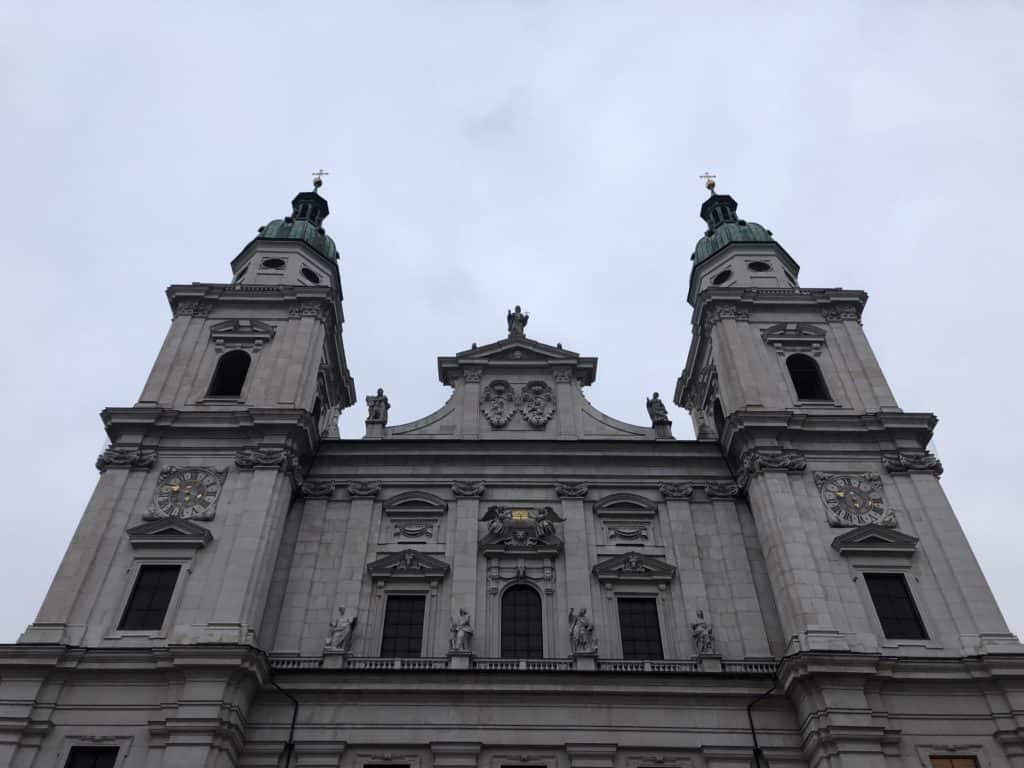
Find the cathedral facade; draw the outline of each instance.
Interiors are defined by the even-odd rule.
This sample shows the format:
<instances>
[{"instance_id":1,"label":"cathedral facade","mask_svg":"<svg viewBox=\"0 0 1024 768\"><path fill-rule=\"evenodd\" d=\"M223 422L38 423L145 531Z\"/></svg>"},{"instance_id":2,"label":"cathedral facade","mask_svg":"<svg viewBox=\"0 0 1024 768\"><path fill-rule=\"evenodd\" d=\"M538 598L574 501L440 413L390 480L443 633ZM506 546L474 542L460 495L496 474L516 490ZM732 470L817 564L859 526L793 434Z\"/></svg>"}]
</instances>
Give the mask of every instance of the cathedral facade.
<instances>
[{"instance_id":1,"label":"cathedral facade","mask_svg":"<svg viewBox=\"0 0 1024 768\"><path fill-rule=\"evenodd\" d=\"M649 425L627 424L597 410L584 394L597 375L597 359L534 339L521 307L506 311L502 339L438 358L437 374L452 395L437 411L407 424L390 424L385 392L365 396L366 435L342 440L337 415L358 402L346 361L338 251L322 225L329 207L316 190L296 196L291 216L268 223L231 263L232 282L176 284L166 291L174 319L137 404L101 413L110 444L98 459L99 481L37 617L16 643L0 646L0 765L27 768L256 767L439 768L1024 768L1024 648L1009 631L940 485L941 464L927 449L936 418L900 409L864 333L862 291L801 288L798 264L763 226L737 218L735 201L710 189L691 272L692 342L672 399L691 414L697 439L676 440L661 396L648 397Z\"/></svg>"}]
</instances>

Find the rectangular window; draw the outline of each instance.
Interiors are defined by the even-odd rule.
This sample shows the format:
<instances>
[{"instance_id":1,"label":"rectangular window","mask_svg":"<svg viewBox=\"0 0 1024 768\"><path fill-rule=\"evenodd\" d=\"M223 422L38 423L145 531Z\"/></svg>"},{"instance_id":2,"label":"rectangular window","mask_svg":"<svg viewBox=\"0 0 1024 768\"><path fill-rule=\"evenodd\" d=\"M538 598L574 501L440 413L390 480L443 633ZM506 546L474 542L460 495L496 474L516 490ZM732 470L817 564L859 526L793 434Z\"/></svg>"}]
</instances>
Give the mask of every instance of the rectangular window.
<instances>
[{"instance_id":1,"label":"rectangular window","mask_svg":"<svg viewBox=\"0 0 1024 768\"><path fill-rule=\"evenodd\" d=\"M927 639L927 634L903 574L865 574L865 580L886 638L891 639Z\"/></svg>"},{"instance_id":2,"label":"rectangular window","mask_svg":"<svg viewBox=\"0 0 1024 768\"><path fill-rule=\"evenodd\" d=\"M651 659L663 659L663 654L656 602L655 598L618 598L618 606L623 655L624 659L644 660Z\"/></svg>"},{"instance_id":3,"label":"rectangular window","mask_svg":"<svg viewBox=\"0 0 1024 768\"><path fill-rule=\"evenodd\" d=\"M425 601L424 596L400 596L392 595L387 598L381 649L381 657L416 657L421 656Z\"/></svg>"},{"instance_id":4,"label":"rectangular window","mask_svg":"<svg viewBox=\"0 0 1024 768\"><path fill-rule=\"evenodd\" d=\"M64 768L114 768L118 753L118 747L72 747L68 758Z\"/></svg>"},{"instance_id":5,"label":"rectangular window","mask_svg":"<svg viewBox=\"0 0 1024 768\"><path fill-rule=\"evenodd\" d=\"M931 756L930 761L932 768L978 768L977 760L972 756Z\"/></svg>"},{"instance_id":6,"label":"rectangular window","mask_svg":"<svg viewBox=\"0 0 1024 768\"><path fill-rule=\"evenodd\" d=\"M119 627L120 630L159 630L162 626L180 571L180 565L144 565L140 568Z\"/></svg>"}]
</instances>

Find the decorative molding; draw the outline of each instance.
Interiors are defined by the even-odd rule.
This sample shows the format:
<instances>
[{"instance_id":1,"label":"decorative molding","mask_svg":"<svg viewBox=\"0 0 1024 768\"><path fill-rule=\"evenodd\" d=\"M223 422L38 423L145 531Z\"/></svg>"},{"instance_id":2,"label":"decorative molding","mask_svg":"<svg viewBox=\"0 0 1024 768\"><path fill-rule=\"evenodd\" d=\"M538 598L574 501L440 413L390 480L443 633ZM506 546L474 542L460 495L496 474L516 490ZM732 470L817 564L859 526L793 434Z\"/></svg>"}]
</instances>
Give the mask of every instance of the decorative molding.
<instances>
[{"instance_id":1,"label":"decorative molding","mask_svg":"<svg viewBox=\"0 0 1024 768\"><path fill-rule=\"evenodd\" d=\"M205 547L213 538L209 530L186 519L169 518L143 523L127 529L126 533L133 548L171 547L197 549Z\"/></svg>"},{"instance_id":2,"label":"decorative molding","mask_svg":"<svg viewBox=\"0 0 1024 768\"><path fill-rule=\"evenodd\" d=\"M436 581L442 579L448 572L450 568L446 562L438 558L430 556L412 549L406 549L400 552L392 553L370 563L366 567L370 576L376 580L399 579Z\"/></svg>"},{"instance_id":3,"label":"decorative molding","mask_svg":"<svg viewBox=\"0 0 1024 768\"><path fill-rule=\"evenodd\" d=\"M151 449L110 446L99 455L96 461L96 467L101 473L109 468L148 469L152 468L156 462L157 454L155 450Z\"/></svg>"},{"instance_id":4,"label":"decorative molding","mask_svg":"<svg viewBox=\"0 0 1024 768\"><path fill-rule=\"evenodd\" d=\"M301 495L306 498L328 498L332 496L335 486L334 481L324 481L308 480L302 483L299 490Z\"/></svg>"},{"instance_id":5,"label":"decorative molding","mask_svg":"<svg viewBox=\"0 0 1024 768\"><path fill-rule=\"evenodd\" d=\"M572 380L572 369L568 367L556 367L552 369L553 379L556 383L570 383Z\"/></svg>"},{"instance_id":6,"label":"decorative molding","mask_svg":"<svg viewBox=\"0 0 1024 768\"><path fill-rule=\"evenodd\" d=\"M886 509L881 493L882 485L879 475L872 473L849 473L845 474L814 472L814 480L827 511L828 524L833 527L859 527L870 524L886 527L896 527L897 522L892 511Z\"/></svg>"},{"instance_id":7,"label":"decorative molding","mask_svg":"<svg viewBox=\"0 0 1024 768\"><path fill-rule=\"evenodd\" d=\"M453 493L457 497L482 497L486 487L484 481L477 481L454 481L450 487Z\"/></svg>"},{"instance_id":8,"label":"decorative molding","mask_svg":"<svg viewBox=\"0 0 1024 768\"><path fill-rule=\"evenodd\" d=\"M487 552L558 552L562 547L562 539L557 536L555 522L565 522L550 506L542 507L516 507L490 506L480 521L488 523L487 532L480 542L480 550Z\"/></svg>"},{"instance_id":9,"label":"decorative molding","mask_svg":"<svg viewBox=\"0 0 1024 768\"><path fill-rule=\"evenodd\" d=\"M237 451L234 462L239 469L250 470L269 468L275 468L289 475L297 486L301 481L301 471L298 459L294 451L284 448L248 448Z\"/></svg>"},{"instance_id":10,"label":"decorative molding","mask_svg":"<svg viewBox=\"0 0 1024 768\"><path fill-rule=\"evenodd\" d=\"M525 384L518 399L518 408L529 425L536 428L543 428L552 418L556 409L555 395L550 385L542 381L531 381Z\"/></svg>"},{"instance_id":11,"label":"decorative molding","mask_svg":"<svg viewBox=\"0 0 1024 768\"><path fill-rule=\"evenodd\" d=\"M155 520L165 518L175 518L208 521L214 519L217 502L227 473L226 469L221 470L210 467L184 467L166 466L159 472L152 502L142 516L147 520Z\"/></svg>"},{"instance_id":12,"label":"decorative molding","mask_svg":"<svg viewBox=\"0 0 1024 768\"><path fill-rule=\"evenodd\" d=\"M555 489L556 495L560 498L584 498L587 494L589 489L587 484L583 483L575 483L560 481L555 483Z\"/></svg>"},{"instance_id":13,"label":"decorative molding","mask_svg":"<svg viewBox=\"0 0 1024 768\"><path fill-rule=\"evenodd\" d=\"M481 381L483 370L481 367L467 367L463 369L463 377L467 383L478 383Z\"/></svg>"},{"instance_id":14,"label":"decorative molding","mask_svg":"<svg viewBox=\"0 0 1024 768\"><path fill-rule=\"evenodd\" d=\"M380 483L371 481L352 481L347 484L347 491L350 496L354 498L373 498L377 496L381 489Z\"/></svg>"},{"instance_id":15,"label":"decorative molding","mask_svg":"<svg viewBox=\"0 0 1024 768\"><path fill-rule=\"evenodd\" d=\"M182 300L176 301L172 304L172 312L174 317L183 316L204 317L208 317L214 306L213 302L198 300Z\"/></svg>"},{"instance_id":16,"label":"decorative molding","mask_svg":"<svg viewBox=\"0 0 1024 768\"><path fill-rule=\"evenodd\" d=\"M412 491L400 494L384 501L383 510L391 527L390 537L402 543L413 543L435 538L435 534L441 517L447 512L448 503L438 497L428 493Z\"/></svg>"},{"instance_id":17,"label":"decorative molding","mask_svg":"<svg viewBox=\"0 0 1024 768\"><path fill-rule=\"evenodd\" d=\"M710 498L733 498L739 496L741 490L740 486L735 483L724 481L720 482L710 481L705 484L705 493Z\"/></svg>"},{"instance_id":18,"label":"decorative molding","mask_svg":"<svg viewBox=\"0 0 1024 768\"><path fill-rule=\"evenodd\" d=\"M911 472L927 472L939 477L943 472L943 467L938 458L929 452L913 453L906 453L900 452L894 455L883 455L882 460L885 469L891 474L903 474Z\"/></svg>"},{"instance_id":19,"label":"decorative molding","mask_svg":"<svg viewBox=\"0 0 1024 768\"><path fill-rule=\"evenodd\" d=\"M516 411L516 400L515 393L511 385L506 380L493 380L486 385L481 393L480 406L481 411L490 425L497 428L503 427L510 422Z\"/></svg>"},{"instance_id":20,"label":"decorative molding","mask_svg":"<svg viewBox=\"0 0 1024 768\"><path fill-rule=\"evenodd\" d=\"M607 525L607 535L609 540L622 539L629 541L650 540L649 527L645 524L639 524L635 525L623 525L619 526L611 525Z\"/></svg>"},{"instance_id":21,"label":"decorative molding","mask_svg":"<svg viewBox=\"0 0 1024 768\"><path fill-rule=\"evenodd\" d=\"M750 316L749 310L736 304L718 304L706 310L702 319L702 328L704 333L708 333L713 326L722 320L729 319L740 321L748 321Z\"/></svg>"},{"instance_id":22,"label":"decorative molding","mask_svg":"<svg viewBox=\"0 0 1024 768\"><path fill-rule=\"evenodd\" d=\"M827 330L808 323L778 323L762 330L761 335L765 343L775 349L778 355L783 356L790 352L797 351L808 351L817 356L825 342Z\"/></svg>"},{"instance_id":23,"label":"decorative molding","mask_svg":"<svg viewBox=\"0 0 1024 768\"><path fill-rule=\"evenodd\" d=\"M541 560L523 558L520 552L499 552L490 552L487 561L487 594L495 595L500 591L502 582L527 582L535 584L547 595L554 595L555 571L550 550Z\"/></svg>"},{"instance_id":24,"label":"decorative molding","mask_svg":"<svg viewBox=\"0 0 1024 768\"><path fill-rule=\"evenodd\" d=\"M846 304L828 307L823 307L821 311L823 319L829 322L837 322L851 320L860 323L862 308L859 304Z\"/></svg>"},{"instance_id":25,"label":"decorative molding","mask_svg":"<svg viewBox=\"0 0 1024 768\"><path fill-rule=\"evenodd\" d=\"M744 453L740 462L741 466L738 476L738 484L744 488L749 482L750 478L768 471L782 471L792 473L798 473L804 471L807 465L806 459L801 452L792 450L775 450L751 449Z\"/></svg>"},{"instance_id":26,"label":"decorative molding","mask_svg":"<svg viewBox=\"0 0 1024 768\"><path fill-rule=\"evenodd\" d=\"M665 499L688 499L693 495L694 489L694 485L689 483L660 483L658 489Z\"/></svg>"},{"instance_id":27,"label":"decorative molding","mask_svg":"<svg viewBox=\"0 0 1024 768\"><path fill-rule=\"evenodd\" d=\"M617 493L602 498L595 503L594 510L599 516L610 515L651 516L657 513L657 504L639 495L628 493Z\"/></svg>"},{"instance_id":28,"label":"decorative molding","mask_svg":"<svg viewBox=\"0 0 1024 768\"><path fill-rule=\"evenodd\" d=\"M294 318L309 317L313 317L322 322L326 322L332 313L324 301L314 301L300 301L289 307L289 316Z\"/></svg>"},{"instance_id":29,"label":"decorative molding","mask_svg":"<svg viewBox=\"0 0 1024 768\"><path fill-rule=\"evenodd\" d=\"M210 336L219 355L229 349L247 349L257 353L267 343L274 338L276 331L275 327L259 320L247 320L235 319L215 323L210 328Z\"/></svg>"},{"instance_id":30,"label":"decorative molding","mask_svg":"<svg viewBox=\"0 0 1024 768\"><path fill-rule=\"evenodd\" d=\"M909 557L913 555L917 548L918 538L875 524L868 524L854 529L838 536L832 541L831 546L843 556L856 555L895 555Z\"/></svg>"},{"instance_id":31,"label":"decorative molding","mask_svg":"<svg viewBox=\"0 0 1024 768\"><path fill-rule=\"evenodd\" d=\"M628 581L661 582L666 583L672 580L676 572L676 568L660 559L633 551L598 562L591 571L600 582L617 582Z\"/></svg>"}]
</instances>

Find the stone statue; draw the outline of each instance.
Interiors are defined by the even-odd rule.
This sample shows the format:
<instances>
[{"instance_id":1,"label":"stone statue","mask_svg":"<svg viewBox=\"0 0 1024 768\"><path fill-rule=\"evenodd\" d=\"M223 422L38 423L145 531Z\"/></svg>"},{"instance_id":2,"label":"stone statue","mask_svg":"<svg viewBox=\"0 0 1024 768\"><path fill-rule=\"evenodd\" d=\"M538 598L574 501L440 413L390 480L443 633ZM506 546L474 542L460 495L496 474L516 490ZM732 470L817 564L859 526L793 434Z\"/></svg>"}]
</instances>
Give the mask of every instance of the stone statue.
<instances>
[{"instance_id":1,"label":"stone statue","mask_svg":"<svg viewBox=\"0 0 1024 768\"><path fill-rule=\"evenodd\" d=\"M368 416L365 423L387 425L388 411L390 407L389 401L382 388L378 388L376 395L367 396L366 401L368 408Z\"/></svg>"},{"instance_id":2,"label":"stone statue","mask_svg":"<svg viewBox=\"0 0 1024 768\"><path fill-rule=\"evenodd\" d=\"M647 398L646 404L647 411L652 422L652 426L671 423L669 417L666 407L660 398L658 393L654 392L651 398Z\"/></svg>"},{"instance_id":3,"label":"stone statue","mask_svg":"<svg viewBox=\"0 0 1024 768\"><path fill-rule=\"evenodd\" d=\"M697 611L697 617L698 621L692 624L692 634L694 641L694 645L698 656L717 655L716 645L712 627L705 620L703 611Z\"/></svg>"},{"instance_id":4,"label":"stone statue","mask_svg":"<svg viewBox=\"0 0 1024 768\"><path fill-rule=\"evenodd\" d=\"M341 605L338 609L338 617L331 622L328 634L325 643L325 650L339 651L343 653L348 653L351 645L353 630L357 620L357 616L345 617L345 607Z\"/></svg>"},{"instance_id":5,"label":"stone statue","mask_svg":"<svg viewBox=\"0 0 1024 768\"><path fill-rule=\"evenodd\" d=\"M458 652L469 652L473 633L471 622L471 617L465 609L459 609L458 616L453 617L450 630L450 650Z\"/></svg>"},{"instance_id":6,"label":"stone statue","mask_svg":"<svg viewBox=\"0 0 1024 768\"><path fill-rule=\"evenodd\" d=\"M520 306L516 305L514 311L509 311L507 315L507 321L509 336L525 336L525 328L528 322L529 316L523 313Z\"/></svg>"},{"instance_id":7,"label":"stone statue","mask_svg":"<svg viewBox=\"0 0 1024 768\"><path fill-rule=\"evenodd\" d=\"M597 643L594 634L594 625L587 615L587 608L581 608L577 614L570 608L569 621L570 647L573 653L594 653L597 649Z\"/></svg>"}]
</instances>

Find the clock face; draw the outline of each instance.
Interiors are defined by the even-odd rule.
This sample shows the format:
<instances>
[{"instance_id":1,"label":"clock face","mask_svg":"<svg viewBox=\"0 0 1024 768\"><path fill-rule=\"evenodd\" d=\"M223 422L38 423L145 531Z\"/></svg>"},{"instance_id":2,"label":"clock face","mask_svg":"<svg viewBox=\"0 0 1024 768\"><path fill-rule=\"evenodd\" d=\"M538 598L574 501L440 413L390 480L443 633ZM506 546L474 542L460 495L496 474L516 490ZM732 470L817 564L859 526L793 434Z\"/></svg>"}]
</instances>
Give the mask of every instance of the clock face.
<instances>
[{"instance_id":1,"label":"clock face","mask_svg":"<svg viewBox=\"0 0 1024 768\"><path fill-rule=\"evenodd\" d=\"M162 473L156 493L154 509L156 516L208 520L213 518L215 504L222 484L222 476L218 473L200 468L171 468Z\"/></svg>"},{"instance_id":2,"label":"clock face","mask_svg":"<svg viewBox=\"0 0 1024 768\"><path fill-rule=\"evenodd\" d=\"M848 526L859 526L880 521L885 515L884 502L880 494L880 481L875 475L864 474L860 475L835 475L820 479L820 489L822 498L832 514L829 518L833 525Z\"/></svg>"}]
</instances>

